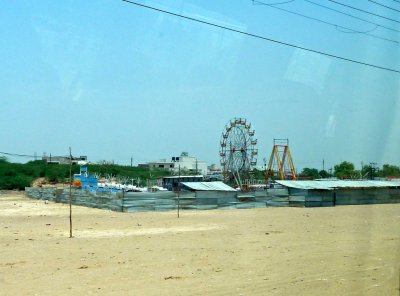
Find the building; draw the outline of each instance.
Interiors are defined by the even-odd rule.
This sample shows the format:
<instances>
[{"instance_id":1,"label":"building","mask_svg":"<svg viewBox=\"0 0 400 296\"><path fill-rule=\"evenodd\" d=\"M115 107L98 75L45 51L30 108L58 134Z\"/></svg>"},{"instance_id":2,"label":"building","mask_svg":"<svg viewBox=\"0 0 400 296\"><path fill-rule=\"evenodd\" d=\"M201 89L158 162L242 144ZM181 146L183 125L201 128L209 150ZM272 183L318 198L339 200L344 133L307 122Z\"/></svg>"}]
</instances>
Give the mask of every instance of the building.
<instances>
[{"instance_id":1,"label":"building","mask_svg":"<svg viewBox=\"0 0 400 296\"><path fill-rule=\"evenodd\" d=\"M159 186L166 188L170 191L175 191L181 188L182 186L181 184L184 182L200 182L204 181L204 179L203 175L197 175L193 176L171 176L160 178L159 182Z\"/></svg>"},{"instance_id":2,"label":"building","mask_svg":"<svg viewBox=\"0 0 400 296\"><path fill-rule=\"evenodd\" d=\"M172 162L170 162L165 159L161 159L160 161L154 162L148 162L144 164L140 164L137 166L142 167L155 168L159 168L168 170L172 170L173 172L174 167L174 163Z\"/></svg>"},{"instance_id":3,"label":"building","mask_svg":"<svg viewBox=\"0 0 400 296\"><path fill-rule=\"evenodd\" d=\"M42 160L45 161L50 164L70 164L70 157L68 156L52 156L51 154L48 156L44 155L42 156ZM72 157L72 164L78 164L78 162L87 162L87 156L80 156L78 157Z\"/></svg>"},{"instance_id":4,"label":"building","mask_svg":"<svg viewBox=\"0 0 400 296\"><path fill-rule=\"evenodd\" d=\"M207 174L207 163L189 155L187 152L182 152L180 156L172 157L170 161L163 159L157 162L150 162L143 164L141 164L138 166L154 168L158 168L170 170L177 173L180 169L182 173L191 173L205 175Z\"/></svg>"}]
</instances>

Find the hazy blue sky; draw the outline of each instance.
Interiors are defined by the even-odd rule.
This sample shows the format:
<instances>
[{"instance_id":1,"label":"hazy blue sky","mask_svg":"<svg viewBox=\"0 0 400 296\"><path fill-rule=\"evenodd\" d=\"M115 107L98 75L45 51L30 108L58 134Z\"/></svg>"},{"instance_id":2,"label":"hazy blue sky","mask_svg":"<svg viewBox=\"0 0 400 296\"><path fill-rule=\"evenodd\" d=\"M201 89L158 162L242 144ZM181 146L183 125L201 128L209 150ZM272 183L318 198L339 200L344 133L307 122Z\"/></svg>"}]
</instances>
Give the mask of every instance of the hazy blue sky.
<instances>
[{"instance_id":1,"label":"hazy blue sky","mask_svg":"<svg viewBox=\"0 0 400 296\"><path fill-rule=\"evenodd\" d=\"M258 164L270 155L273 138L289 137L296 168L321 167L323 158L327 168L343 160L353 161L359 168L361 162L393 163L399 166L400 136L400 74L354 64L257 39L148 10L117 0L21 1L5 0L0 3L0 86L1 109L0 151L24 154L41 154L66 155L71 145L74 155L87 155L92 162L104 159L127 165L131 157L138 163L176 156L185 151L210 164L219 162L219 142L226 123L233 117L245 117L255 128L259 151ZM400 70L400 47L395 43L348 31L300 17L266 5L255 5L249 0L184 1L138 0L139 2L251 33L344 57ZM400 40L399 32L392 31L327 10L302 0L277 6L359 31L396 41ZM358 12L330 2L314 0L321 4L400 31L400 23ZM366 1L340 1L400 21L400 13ZM400 9L400 2L381 0L382 4Z\"/></svg>"}]
</instances>

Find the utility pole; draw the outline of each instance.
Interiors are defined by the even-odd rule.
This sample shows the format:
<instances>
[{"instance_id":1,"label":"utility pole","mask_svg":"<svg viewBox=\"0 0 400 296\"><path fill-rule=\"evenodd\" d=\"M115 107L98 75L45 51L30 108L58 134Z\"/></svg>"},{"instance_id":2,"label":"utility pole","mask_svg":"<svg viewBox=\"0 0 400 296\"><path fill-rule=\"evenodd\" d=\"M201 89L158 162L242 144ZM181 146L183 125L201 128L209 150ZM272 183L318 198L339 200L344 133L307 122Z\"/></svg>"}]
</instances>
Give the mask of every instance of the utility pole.
<instances>
[{"instance_id":1,"label":"utility pole","mask_svg":"<svg viewBox=\"0 0 400 296\"><path fill-rule=\"evenodd\" d=\"M377 163L373 162L371 162L370 165L370 179L373 180L375 175L376 169L377 171L376 165L377 167Z\"/></svg>"},{"instance_id":2,"label":"utility pole","mask_svg":"<svg viewBox=\"0 0 400 296\"><path fill-rule=\"evenodd\" d=\"M130 160L131 162L131 168L133 165L133 158L132 156Z\"/></svg>"},{"instance_id":3,"label":"utility pole","mask_svg":"<svg viewBox=\"0 0 400 296\"><path fill-rule=\"evenodd\" d=\"M324 172L325 170L325 164L324 166L325 163L323 158L322 163L322 168Z\"/></svg>"},{"instance_id":4,"label":"utility pole","mask_svg":"<svg viewBox=\"0 0 400 296\"><path fill-rule=\"evenodd\" d=\"M365 162L361 161L361 175L360 173L361 177L362 181L363 180L365 175L364 172L364 163Z\"/></svg>"}]
</instances>

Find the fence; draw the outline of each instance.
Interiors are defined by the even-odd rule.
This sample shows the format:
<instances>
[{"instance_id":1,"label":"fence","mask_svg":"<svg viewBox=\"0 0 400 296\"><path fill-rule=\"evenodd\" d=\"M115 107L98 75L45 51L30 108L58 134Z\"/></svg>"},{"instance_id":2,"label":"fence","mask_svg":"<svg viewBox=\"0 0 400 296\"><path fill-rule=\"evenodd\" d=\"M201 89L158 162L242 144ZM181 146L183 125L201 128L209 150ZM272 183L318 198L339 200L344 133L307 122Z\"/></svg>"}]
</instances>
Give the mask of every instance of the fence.
<instances>
[{"instance_id":1,"label":"fence","mask_svg":"<svg viewBox=\"0 0 400 296\"><path fill-rule=\"evenodd\" d=\"M72 204L95 208L107 209L115 211L129 212L152 211L163 211L176 210L179 202L180 209L187 210L232 209L258 208L269 207L322 207L340 205L376 204L395 203L400 203L400 189L381 188L369 189L312 190L280 188L273 189L242 192L202 191L193 192L189 191L180 192L179 197L176 193L169 191L145 192L107 192L72 189ZM24 193L31 198L64 203L69 203L69 188L37 188L27 187Z\"/></svg>"},{"instance_id":2,"label":"fence","mask_svg":"<svg viewBox=\"0 0 400 296\"><path fill-rule=\"evenodd\" d=\"M131 212L152 211L163 211L176 210L179 202L180 209L185 210L203 210L214 209L237 208L245 208L266 207L268 197L264 194L257 192L248 193L248 197L245 198L236 192L205 191L189 192L180 192L179 197L176 193L169 191L143 192L111 192L89 191L77 189L72 189L72 204L96 208L107 209L115 211ZM69 188L38 188L26 187L25 194L31 198L64 203L69 203Z\"/></svg>"}]
</instances>

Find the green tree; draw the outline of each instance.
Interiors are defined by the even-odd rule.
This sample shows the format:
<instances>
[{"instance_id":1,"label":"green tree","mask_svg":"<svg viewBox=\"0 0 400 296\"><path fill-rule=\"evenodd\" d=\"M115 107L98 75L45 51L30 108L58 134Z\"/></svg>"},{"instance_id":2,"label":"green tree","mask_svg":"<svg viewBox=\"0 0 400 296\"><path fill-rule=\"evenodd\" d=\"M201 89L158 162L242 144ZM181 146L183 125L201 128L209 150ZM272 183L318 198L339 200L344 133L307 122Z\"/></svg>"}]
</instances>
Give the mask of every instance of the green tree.
<instances>
[{"instance_id":1,"label":"green tree","mask_svg":"<svg viewBox=\"0 0 400 296\"><path fill-rule=\"evenodd\" d=\"M341 179L345 179L354 178L357 173L356 174L355 168L353 163L347 161L343 161L343 162L339 164L334 166L334 173L337 178Z\"/></svg>"},{"instance_id":2,"label":"green tree","mask_svg":"<svg viewBox=\"0 0 400 296\"><path fill-rule=\"evenodd\" d=\"M320 177L318 170L314 168L303 168L299 176L304 177L310 177L312 179L316 179Z\"/></svg>"},{"instance_id":3,"label":"green tree","mask_svg":"<svg viewBox=\"0 0 400 296\"><path fill-rule=\"evenodd\" d=\"M329 177L329 173L325 170L321 170L320 172L319 170L319 174L320 178L328 178Z\"/></svg>"},{"instance_id":4,"label":"green tree","mask_svg":"<svg viewBox=\"0 0 400 296\"><path fill-rule=\"evenodd\" d=\"M264 180L265 178L265 170L260 170L255 168L254 170L253 168L253 173L254 179L259 180Z\"/></svg>"},{"instance_id":5,"label":"green tree","mask_svg":"<svg viewBox=\"0 0 400 296\"><path fill-rule=\"evenodd\" d=\"M398 166L388 164L384 164L382 168L378 173L378 176L383 177L390 177L388 176L400 177L400 167Z\"/></svg>"}]
</instances>

